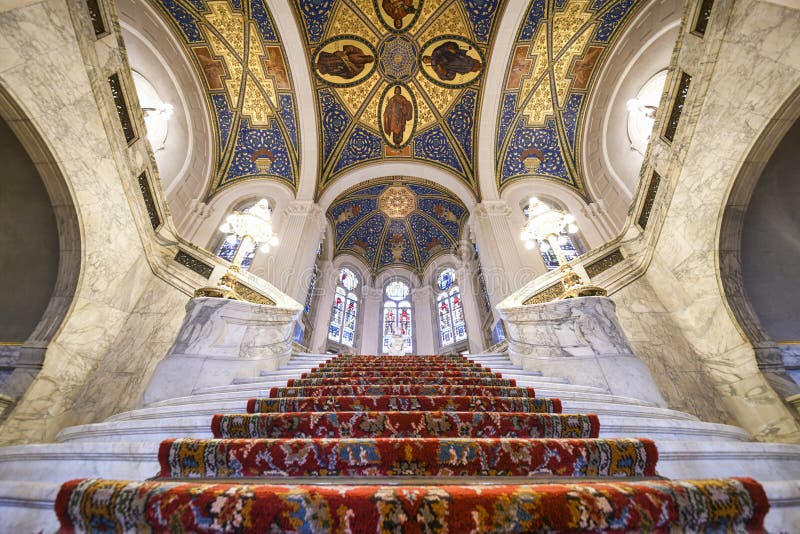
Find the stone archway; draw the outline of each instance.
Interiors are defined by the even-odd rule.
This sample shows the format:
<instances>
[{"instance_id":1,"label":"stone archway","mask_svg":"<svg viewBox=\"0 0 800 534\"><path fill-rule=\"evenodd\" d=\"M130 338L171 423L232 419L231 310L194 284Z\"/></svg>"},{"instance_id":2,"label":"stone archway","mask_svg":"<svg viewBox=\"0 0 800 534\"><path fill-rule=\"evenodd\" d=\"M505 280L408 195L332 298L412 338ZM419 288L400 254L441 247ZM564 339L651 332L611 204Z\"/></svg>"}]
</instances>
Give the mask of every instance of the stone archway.
<instances>
[{"instance_id":1,"label":"stone archway","mask_svg":"<svg viewBox=\"0 0 800 534\"><path fill-rule=\"evenodd\" d=\"M9 256L6 263L20 266L19 276L6 272L16 289L13 293L25 297L26 309L16 328L18 336L27 336L18 347L17 353L6 361L6 378L0 384L0 421L4 418L41 370L48 344L58 331L72 304L81 270L81 232L72 195L57 162L35 126L4 88L0 85L0 137L10 152L4 160L4 167L9 175L2 182L9 187L16 181L21 188L17 191L20 202L27 203L19 213L33 210L38 215L35 220L26 221L21 218L3 226L1 241L14 240L14 235L23 236L29 246L20 245L24 250L4 247L0 254ZM14 225L25 225L24 231ZM29 265L34 262L44 262L39 265ZM21 178L27 183L11 178Z\"/></svg>"},{"instance_id":2,"label":"stone archway","mask_svg":"<svg viewBox=\"0 0 800 534\"><path fill-rule=\"evenodd\" d=\"M780 397L797 407L800 402L800 388L787 373L778 345L770 334L751 299L756 296L762 301L764 295L754 295L759 289L747 283L743 271L743 238L746 220L753 221L754 216L750 211L755 192L762 178L775 163L775 157L796 159L795 147L783 145L797 138L798 122L800 118L800 86L798 86L779 111L770 121L752 147L730 189L718 232L718 276L726 298L727 307L742 334L753 346L759 368ZM788 288L782 288L776 295ZM794 415L799 416L796 409Z\"/></svg>"}]
</instances>

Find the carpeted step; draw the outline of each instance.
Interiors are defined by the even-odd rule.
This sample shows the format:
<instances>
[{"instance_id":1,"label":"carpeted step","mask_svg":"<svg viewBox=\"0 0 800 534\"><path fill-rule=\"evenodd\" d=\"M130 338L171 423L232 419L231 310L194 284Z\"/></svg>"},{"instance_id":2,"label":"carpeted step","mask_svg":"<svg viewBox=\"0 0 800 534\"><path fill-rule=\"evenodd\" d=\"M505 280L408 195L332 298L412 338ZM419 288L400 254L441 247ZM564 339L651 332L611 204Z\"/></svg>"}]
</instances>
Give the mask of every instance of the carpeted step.
<instances>
[{"instance_id":1,"label":"carpeted step","mask_svg":"<svg viewBox=\"0 0 800 534\"><path fill-rule=\"evenodd\" d=\"M340 397L331 396L278 398L256 398L247 400L247 413L320 412L357 411L454 411L497 412L554 413L561 413L562 405L560 399L519 397L481 396L386 396L362 396Z\"/></svg>"},{"instance_id":2,"label":"carpeted step","mask_svg":"<svg viewBox=\"0 0 800 534\"><path fill-rule=\"evenodd\" d=\"M516 381L512 379L476 377L429 377L339 377L288 379L287 387L330 386L339 385L428 385L453 385L476 386L498 386L511 387L516 386Z\"/></svg>"},{"instance_id":3,"label":"carpeted step","mask_svg":"<svg viewBox=\"0 0 800 534\"><path fill-rule=\"evenodd\" d=\"M457 396L494 396L517 397L535 397L534 388L525 387L484 386L432 385L346 385L343 386L276 387L269 388L269 398L333 396L382 396L386 395Z\"/></svg>"},{"instance_id":4,"label":"carpeted step","mask_svg":"<svg viewBox=\"0 0 800 534\"><path fill-rule=\"evenodd\" d=\"M84 479L64 483L57 496L55 509L64 532L132 532L157 531L205 533L227 531L249 534L270 532L348 532L356 534L380 532L430 532L464 534L470 532L546 532L550 533L585 532L763 532L763 523L769 507L763 487L752 479L739 478L723 480L618 482L529 485L461 486L307 486L210 484L169 482L139 482Z\"/></svg>"},{"instance_id":5,"label":"carpeted step","mask_svg":"<svg viewBox=\"0 0 800 534\"><path fill-rule=\"evenodd\" d=\"M219 414L212 416L212 431L215 438L314 438L445 437L516 437L545 438L596 438L599 433L599 421L597 415L569 414L548 414L509 412L453 412L419 411L400 412L386 411L362 412L293 412L269 414Z\"/></svg>"},{"instance_id":6,"label":"carpeted step","mask_svg":"<svg viewBox=\"0 0 800 534\"><path fill-rule=\"evenodd\" d=\"M303 379L321 379L325 378L330 379L387 378L387 379L402 378L418 378L439 379L443 378L454 379L462 378L467 379L486 378L493 379L500 379L504 378L501 374L492 372L480 371L451 372L453 371L439 372L423 371L419 372L415 371L398 371L345 372L313 372L300 374L298 378Z\"/></svg>"},{"instance_id":7,"label":"carpeted step","mask_svg":"<svg viewBox=\"0 0 800 534\"><path fill-rule=\"evenodd\" d=\"M159 447L160 478L314 477L435 476L477 477L486 476L542 477L546 476L581 477L656 477L657 450L653 441L645 439L545 439L518 438L385 438L217 439L184 439L164 440Z\"/></svg>"},{"instance_id":8,"label":"carpeted step","mask_svg":"<svg viewBox=\"0 0 800 534\"><path fill-rule=\"evenodd\" d=\"M361 364L345 364L333 365L329 364L313 367L311 371L389 371L393 370L410 371L421 371L425 370L432 371L462 371L466 370L479 371L490 371L489 367L483 367L479 365L467 364L450 365L438 364L423 365L419 364L392 364L370 363L365 363Z\"/></svg>"}]
</instances>

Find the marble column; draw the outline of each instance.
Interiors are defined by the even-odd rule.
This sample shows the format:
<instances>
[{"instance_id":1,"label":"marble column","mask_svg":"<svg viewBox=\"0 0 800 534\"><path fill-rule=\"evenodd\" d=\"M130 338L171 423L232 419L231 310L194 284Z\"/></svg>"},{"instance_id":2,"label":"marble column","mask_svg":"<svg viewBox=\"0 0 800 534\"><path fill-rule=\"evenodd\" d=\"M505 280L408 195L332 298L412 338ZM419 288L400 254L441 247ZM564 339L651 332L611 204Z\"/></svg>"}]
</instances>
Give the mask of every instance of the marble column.
<instances>
[{"instance_id":1,"label":"marble column","mask_svg":"<svg viewBox=\"0 0 800 534\"><path fill-rule=\"evenodd\" d=\"M174 397L186 396L200 388L228 385L234 378L256 376L262 371L274 370L288 362L291 355L291 338L294 322L302 309L300 305L279 307L218 298L193 298L186 305L187 314L174 343L164 359L159 362L141 399L141 406Z\"/></svg>"},{"instance_id":2,"label":"marble column","mask_svg":"<svg viewBox=\"0 0 800 534\"><path fill-rule=\"evenodd\" d=\"M613 239L617 236L618 232L608 212L602 199L596 201L588 204L582 209L584 217L587 217L592 224L600 239L599 244L605 243ZM582 230L585 236L588 233L589 227L583 227ZM594 245L588 242L587 245Z\"/></svg>"},{"instance_id":3,"label":"marble column","mask_svg":"<svg viewBox=\"0 0 800 534\"><path fill-rule=\"evenodd\" d=\"M480 306L478 299L482 298L475 279L475 275L470 262L465 262L460 268L456 270L456 282L458 285L461 293L462 303L467 331L470 353L475 354L481 353L485 348L483 342L483 336L481 332L482 324L478 306Z\"/></svg>"},{"instance_id":4,"label":"marble column","mask_svg":"<svg viewBox=\"0 0 800 534\"><path fill-rule=\"evenodd\" d=\"M508 328L509 354L513 362L529 370L539 370L546 376L565 377L573 384L599 387L614 395L636 398L660 406L667 406L646 365L633 351L617 319L614 302L606 297L582 297L532 305L501 303L498 309Z\"/></svg>"},{"instance_id":5,"label":"marble column","mask_svg":"<svg viewBox=\"0 0 800 534\"><path fill-rule=\"evenodd\" d=\"M325 352L329 327L330 318L333 302L338 269L335 269L332 262L328 260L323 260L318 264L319 274L317 285L321 295L316 300L315 305L317 309L314 313L314 326L311 340L307 345L310 350L317 352Z\"/></svg>"},{"instance_id":6,"label":"marble column","mask_svg":"<svg viewBox=\"0 0 800 534\"><path fill-rule=\"evenodd\" d=\"M280 244L267 255L257 255L251 270L255 275L264 272L264 277L285 293L299 302L305 302L319 245L324 237L325 219L323 211L312 201L295 200L289 203L281 215L281 228L279 232Z\"/></svg>"},{"instance_id":7,"label":"marble column","mask_svg":"<svg viewBox=\"0 0 800 534\"><path fill-rule=\"evenodd\" d=\"M430 286L424 285L413 289L411 296L414 318L413 324L415 329L414 334L416 346L415 352L421 355L436 354L438 345L436 342L438 333L434 310L434 292Z\"/></svg>"},{"instance_id":8,"label":"marble column","mask_svg":"<svg viewBox=\"0 0 800 534\"><path fill-rule=\"evenodd\" d=\"M212 216L215 211L213 207L199 199L195 199L191 201L189 208L183 215L180 221L176 221L179 233L188 240L194 242L198 242L198 231L205 225L207 220ZM200 239L201 245L206 239ZM213 253L217 253L214 249Z\"/></svg>"},{"instance_id":9,"label":"marble column","mask_svg":"<svg viewBox=\"0 0 800 534\"><path fill-rule=\"evenodd\" d=\"M362 291L362 306L359 327L361 331L358 336L360 340L360 354L381 354L383 337L382 313L383 295L382 288L374 288L366 284Z\"/></svg>"},{"instance_id":10,"label":"marble column","mask_svg":"<svg viewBox=\"0 0 800 534\"><path fill-rule=\"evenodd\" d=\"M492 305L496 305L502 299L534 278L538 271L533 266L527 265L520 256L516 242L519 231L514 232L510 224L511 209L505 201L497 200L484 200L481 204L477 205L470 219L471 228L480 256ZM546 272L543 263L539 272Z\"/></svg>"}]
</instances>

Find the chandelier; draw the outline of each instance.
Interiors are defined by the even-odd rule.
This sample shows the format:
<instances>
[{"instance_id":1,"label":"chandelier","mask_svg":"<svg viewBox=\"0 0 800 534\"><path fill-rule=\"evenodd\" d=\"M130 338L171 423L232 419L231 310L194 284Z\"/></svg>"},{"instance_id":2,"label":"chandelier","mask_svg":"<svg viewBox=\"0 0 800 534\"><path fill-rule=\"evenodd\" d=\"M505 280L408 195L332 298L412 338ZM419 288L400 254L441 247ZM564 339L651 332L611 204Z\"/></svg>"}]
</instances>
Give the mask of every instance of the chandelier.
<instances>
[{"instance_id":1,"label":"chandelier","mask_svg":"<svg viewBox=\"0 0 800 534\"><path fill-rule=\"evenodd\" d=\"M561 265L568 263L560 247L566 244L567 237L562 235L565 230L571 234L577 233L578 228L575 224L574 215L556 210L535 197L530 197L527 213L528 219L520 234L520 239L524 241L527 249L532 249L538 245L543 253L552 249Z\"/></svg>"},{"instance_id":2,"label":"chandelier","mask_svg":"<svg viewBox=\"0 0 800 534\"><path fill-rule=\"evenodd\" d=\"M227 272L221 277L216 287L206 287L196 290L195 296L226 298L242 300L235 289L237 276L241 269L242 262L253 247L258 245L261 252L267 253L280 242L273 230L269 202L265 199L261 199L254 205L244 210L232 212L218 230L230 237L234 237L238 242L237 248Z\"/></svg>"},{"instance_id":3,"label":"chandelier","mask_svg":"<svg viewBox=\"0 0 800 534\"><path fill-rule=\"evenodd\" d=\"M573 215L554 209L536 197L531 197L528 204L527 215L527 221L520 232L520 239L525 242L526 249L533 249L538 245L541 251L545 253L552 250L563 273L562 284L564 291L563 299L579 296L586 296L605 295L606 291L598 287L584 285L580 276L570 265L563 252L561 247L567 243L567 236L563 235L565 231L571 234L577 233L578 229Z\"/></svg>"},{"instance_id":4,"label":"chandelier","mask_svg":"<svg viewBox=\"0 0 800 534\"><path fill-rule=\"evenodd\" d=\"M237 258L244 249L239 265L241 265L241 260L253 244L260 245L260 251L266 253L270 252L270 248L278 245L278 239L272 228L271 211L267 199L261 199L255 205L242 211L233 211L219 229L223 233L241 240L235 256L232 263L237 264Z\"/></svg>"}]
</instances>

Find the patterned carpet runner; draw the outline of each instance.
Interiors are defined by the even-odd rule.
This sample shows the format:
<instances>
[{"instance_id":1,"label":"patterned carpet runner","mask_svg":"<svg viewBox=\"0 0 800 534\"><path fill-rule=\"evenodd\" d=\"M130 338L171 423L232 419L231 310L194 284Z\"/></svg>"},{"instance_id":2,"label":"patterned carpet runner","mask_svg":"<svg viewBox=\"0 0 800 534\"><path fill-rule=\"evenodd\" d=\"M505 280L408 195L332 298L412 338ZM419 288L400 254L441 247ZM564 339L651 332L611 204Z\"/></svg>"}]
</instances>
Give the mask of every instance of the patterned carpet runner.
<instances>
[{"instance_id":1,"label":"patterned carpet runner","mask_svg":"<svg viewBox=\"0 0 800 534\"><path fill-rule=\"evenodd\" d=\"M438 411L506 412L547 413L561 413L562 407L559 399L482 396L423 396L383 395L385 396L359 396L337 397L332 396L281 398L257 398L248 400L247 413L308 412L353 411L419 411L423 410Z\"/></svg>"},{"instance_id":2,"label":"patterned carpet runner","mask_svg":"<svg viewBox=\"0 0 800 534\"><path fill-rule=\"evenodd\" d=\"M504 412L491 413L467 411L360 411L320 413L313 411L265 414L249 414L215 415L212 420L212 431L215 438L346 438L457 437L596 438L599 433L599 421L596 415L522 413Z\"/></svg>"},{"instance_id":3,"label":"patterned carpet runner","mask_svg":"<svg viewBox=\"0 0 800 534\"><path fill-rule=\"evenodd\" d=\"M281 387L269 389L268 398L249 399L246 414L218 414L210 421L214 439L169 439L159 447L160 479L149 482L78 480L63 484L55 506L64 532L152 531L161 532L503 532L760 531L769 505L761 485L749 479L670 481L656 479L657 448L649 439L598 438L600 424L596 414L562 414L560 400L536 398L533 388L524 387L460 356L413 356L399 357L339 356ZM385 485L386 477L393 477L393 485ZM465 476L466 484L452 485ZM302 484L286 486L293 479Z\"/></svg>"}]
</instances>

